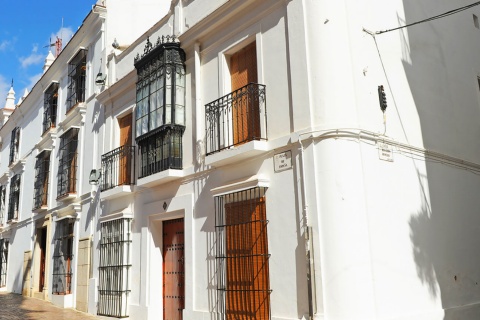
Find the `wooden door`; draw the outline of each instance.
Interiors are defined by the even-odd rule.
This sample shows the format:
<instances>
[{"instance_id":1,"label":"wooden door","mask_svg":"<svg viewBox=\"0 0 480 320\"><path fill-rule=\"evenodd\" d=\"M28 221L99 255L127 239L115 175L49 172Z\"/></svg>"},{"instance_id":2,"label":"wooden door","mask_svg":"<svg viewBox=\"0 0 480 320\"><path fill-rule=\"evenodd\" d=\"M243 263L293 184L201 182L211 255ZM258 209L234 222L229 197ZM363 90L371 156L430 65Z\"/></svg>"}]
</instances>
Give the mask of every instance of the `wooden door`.
<instances>
[{"instance_id":1,"label":"wooden door","mask_svg":"<svg viewBox=\"0 0 480 320\"><path fill-rule=\"evenodd\" d=\"M45 282L45 268L46 260L45 262L46 253L47 233L47 229L46 227L39 230L40 236L40 265L39 286L39 292L42 292L44 288Z\"/></svg>"},{"instance_id":2,"label":"wooden door","mask_svg":"<svg viewBox=\"0 0 480 320\"><path fill-rule=\"evenodd\" d=\"M266 221L265 197L259 199L235 202L225 205L226 215L226 250L227 256L226 279L226 319L270 320L268 251Z\"/></svg>"},{"instance_id":3,"label":"wooden door","mask_svg":"<svg viewBox=\"0 0 480 320\"><path fill-rule=\"evenodd\" d=\"M234 145L244 143L260 137L260 123L259 104L254 95L245 91L233 97L234 101L232 105L233 141ZM253 42L230 57L231 88L233 92L245 86L250 83L257 83L257 70L256 47L256 43Z\"/></svg>"},{"instance_id":4,"label":"wooden door","mask_svg":"<svg viewBox=\"0 0 480 320\"><path fill-rule=\"evenodd\" d=\"M185 303L184 277L185 273L184 262L184 218L179 219L163 221L163 320L182 320L182 313Z\"/></svg>"},{"instance_id":5,"label":"wooden door","mask_svg":"<svg viewBox=\"0 0 480 320\"><path fill-rule=\"evenodd\" d=\"M131 151L129 147L132 145L132 112L126 116L119 119L120 135L120 147L123 147L120 152L119 157L119 185L126 185L131 183Z\"/></svg>"}]
</instances>

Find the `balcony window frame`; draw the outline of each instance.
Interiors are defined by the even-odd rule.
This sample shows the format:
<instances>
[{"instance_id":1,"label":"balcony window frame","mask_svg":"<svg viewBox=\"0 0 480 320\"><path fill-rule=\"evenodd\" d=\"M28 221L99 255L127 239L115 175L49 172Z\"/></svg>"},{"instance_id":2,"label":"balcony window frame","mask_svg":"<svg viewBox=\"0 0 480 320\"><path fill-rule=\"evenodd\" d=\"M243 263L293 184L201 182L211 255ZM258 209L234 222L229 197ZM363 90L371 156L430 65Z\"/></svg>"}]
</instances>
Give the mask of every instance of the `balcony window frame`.
<instances>
[{"instance_id":1,"label":"balcony window frame","mask_svg":"<svg viewBox=\"0 0 480 320\"><path fill-rule=\"evenodd\" d=\"M36 157L35 172L34 193L34 197L33 210L39 209L45 206L46 207L48 203L48 190L49 182L50 166L50 162L51 150L44 150Z\"/></svg>"},{"instance_id":2,"label":"balcony window frame","mask_svg":"<svg viewBox=\"0 0 480 320\"><path fill-rule=\"evenodd\" d=\"M7 186L5 185L0 185L0 226L4 225L5 223L5 213L7 212L6 207L6 192Z\"/></svg>"},{"instance_id":3,"label":"balcony window frame","mask_svg":"<svg viewBox=\"0 0 480 320\"><path fill-rule=\"evenodd\" d=\"M79 128L71 128L61 136L61 139L59 151L59 164L57 176L57 199L61 199L71 194L77 194L76 185L78 166L77 160L78 158L78 142Z\"/></svg>"},{"instance_id":4,"label":"balcony window frame","mask_svg":"<svg viewBox=\"0 0 480 320\"><path fill-rule=\"evenodd\" d=\"M57 111L58 103L58 97L59 85L57 82L53 82L47 89L44 94L44 103L43 124L43 128L42 135L52 128L55 128L56 124Z\"/></svg>"},{"instance_id":5,"label":"balcony window frame","mask_svg":"<svg viewBox=\"0 0 480 320\"><path fill-rule=\"evenodd\" d=\"M18 216L19 212L20 200L21 175L21 174L19 173L15 175L10 179L10 191L9 195L8 214L7 221L9 222L14 221L18 221L19 217Z\"/></svg>"},{"instance_id":6,"label":"balcony window frame","mask_svg":"<svg viewBox=\"0 0 480 320\"><path fill-rule=\"evenodd\" d=\"M68 63L68 76L66 112L67 114L77 104L85 101L86 91L86 77L87 55L88 50L81 48L77 53L72 60Z\"/></svg>"}]
</instances>

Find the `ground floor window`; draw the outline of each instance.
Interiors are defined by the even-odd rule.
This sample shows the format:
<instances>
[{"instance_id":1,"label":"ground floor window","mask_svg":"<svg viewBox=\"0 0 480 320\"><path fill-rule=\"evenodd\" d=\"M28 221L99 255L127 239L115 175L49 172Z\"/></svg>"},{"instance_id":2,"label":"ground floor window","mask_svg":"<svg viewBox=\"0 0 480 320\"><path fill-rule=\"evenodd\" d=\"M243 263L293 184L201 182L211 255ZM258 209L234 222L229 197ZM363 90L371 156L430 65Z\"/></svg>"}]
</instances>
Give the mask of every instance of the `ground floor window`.
<instances>
[{"instance_id":1,"label":"ground floor window","mask_svg":"<svg viewBox=\"0 0 480 320\"><path fill-rule=\"evenodd\" d=\"M130 291L129 286L129 270L131 266L130 252L131 238L130 219L118 219L101 223L100 259L99 272L99 297L98 314L101 315L117 317L128 317L127 302L128 295Z\"/></svg>"},{"instance_id":2,"label":"ground floor window","mask_svg":"<svg viewBox=\"0 0 480 320\"><path fill-rule=\"evenodd\" d=\"M217 290L218 296L219 313L223 315L225 319L254 319L259 320L270 319L270 294L269 277L267 227L265 200L265 188L256 188L215 197L216 231Z\"/></svg>"},{"instance_id":3,"label":"ground floor window","mask_svg":"<svg viewBox=\"0 0 480 320\"><path fill-rule=\"evenodd\" d=\"M6 286L7 267L8 255L8 240L6 239L0 239L0 287L2 287Z\"/></svg>"},{"instance_id":4,"label":"ground floor window","mask_svg":"<svg viewBox=\"0 0 480 320\"><path fill-rule=\"evenodd\" d=\"M57 221L55 230L54 239L53 273L52 281L53 285L52 292L54 294L71 294L72 263L73 257L73 235L75 219L69 218L59 221Z\"/></svg>"}]
</instances>

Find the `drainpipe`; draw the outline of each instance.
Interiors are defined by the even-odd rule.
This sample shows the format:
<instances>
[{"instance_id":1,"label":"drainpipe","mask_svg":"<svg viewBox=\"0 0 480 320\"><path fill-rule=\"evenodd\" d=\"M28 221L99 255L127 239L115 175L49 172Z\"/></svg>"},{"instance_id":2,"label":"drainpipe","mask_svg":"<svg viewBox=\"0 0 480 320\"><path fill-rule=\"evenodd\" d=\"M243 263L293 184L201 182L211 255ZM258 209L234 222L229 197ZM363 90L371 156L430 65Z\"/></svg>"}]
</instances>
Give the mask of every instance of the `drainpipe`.
<instances>
[{"instance_id":1,"label":"drainpipe","mask_svg":"<svg viewBox=\"0 0 480 320\"><path fill-rule=\"evenodd\" d=\"M301 188L303 208L302 212L303 212L305 245L306 257L307 275L308 297L309 311L309 315L308 319L313 320L316 312L316 295L315 284L314 267L313 244L313 235L312 228L309 224L308 217L308 204L306 192L305 172L304 155L304 149L301 138L300 134L298 140L300 148L299 147L300 155L300 168Z\"/></svg>"}]
</instances>

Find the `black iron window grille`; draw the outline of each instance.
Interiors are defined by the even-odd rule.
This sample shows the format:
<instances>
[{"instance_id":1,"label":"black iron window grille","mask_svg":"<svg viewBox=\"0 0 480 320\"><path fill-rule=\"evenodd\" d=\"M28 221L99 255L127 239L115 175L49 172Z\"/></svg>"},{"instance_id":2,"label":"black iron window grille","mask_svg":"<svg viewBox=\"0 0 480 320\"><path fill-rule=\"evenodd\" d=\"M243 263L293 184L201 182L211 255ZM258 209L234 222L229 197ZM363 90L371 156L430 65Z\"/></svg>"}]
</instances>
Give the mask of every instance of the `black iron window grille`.
<instances>
[{"instance_id":1,"label":"black iron window grille","mask_svg":"<svg viewBox=\"0 0 480 320\"><path fill-rule=\"evenodd\" d=\"M109 152L103 155L101 159L102 163L102 173L101 190L107 190L122 185L133 185L135 182L135 146L124 145Z\"/></svg>"},{"instance_id":2,"label":"black iron window grille","mask_svg":"<svg viewBox=\"0 0 480 320\"><path fill-rule=\"evenodd\" d=\"M36 159L35 170L34 195L34 199L33 210L35 210L45 206L47 206L48 190L49 180L50 160L50 156L51 152L46 150L39 154Z\"/></svg>"},{"instance_id":3,"label":"black iron window grille","mask_svg":"<svg viewBox=\"0 0 480 320\"><path fill-rule=\"evenodd\" d=\"M14 162L19 159L18 158L19 147L20 133L20 127L16 127L12 130L11 137L10 151L9 164L15 163Z\"/></svg>"},{"instance_id":4,"label":"black iron window grille","mask_svg":"<svg viewBox=\"0 0 480 320\"><path fill-rule=\"evenodd\" d=\"M66 218L66 219L58 221L56 223L54 238L53 272L52 277L52 294L62 295L71 293L72 266L73 262L73 248L74 228L75 218Z\"/></svg>"},{"instance_id":5,"label":"black iron window grille","mask_svg":"<svg viewBox=\"0 0 480 320\"><path fill-rule=\"evenodd\" d=\"M9 242L8 239L0 239L0 287L5 287L6 285L7 270L8 254L8 246Z\"/></svg>"},{"instance_id":6,"label":"black iron window grille","mask_svg":"<svg viewBox=\"0 0 480 320\"><path fill-rule=\"evenodd\" d=\"M270 310L269 261L266 212L265 203L265 188L257 187L251 189L215 197L216 239L217 282L218 304L218 310L224 319L251 319L261 320L270 319Z\"/></svg>"},{"instance_id":7,"label":"black iron window grille","mask_svg":"<svg viewBox=\"0 0 480 320\"><path fill-rule=\"evenodd\" d=\"M1 227L4 223L6 209L5 205L6 201L6 187L5 185L1 185L0 188L0 225Z\"/></svg>"},{"instance_id":8,"label":"black iron window grille","mask_svg":"<svg viewBox=\"0 0 480 320\"><path fill-rule=\"evenodd\" d=\"M85 102L85 92L86 84L85 80L86 76L86 62L87 50L81 49L74 58L70 61L68 68L68 92L66 108L66 112L70 111L75 105L81 102Z\"/></svg>"},{"instance_id":9,"label":"black iron window grille","mask_svg":"<svg viewBox=\"0 0 480 320\"><path fill-rule=\"evenodd\" d=\"M11 178L10 183L9 205L8 208L8 218L7 216L8 221L17 220L18 220L19 207L20 199L20 174L17 174Z\"/></svg>"},{"instance_id":10,"label":"black iron window grille","mask_svg":"<svg viewBox=\"0 0 480 320\"><path fill-rule=\"evenodd\" d=\"M137 140L140 156L139 178L145 177L168 169L182 169L183 148L182 143L182 138L185 127L172 125L173 126L164 126L149 134L142 136L142 138Z\"/></svg>"},{"instance_id":11,"label":"black iron window grille","mask_svg":"<svg viewBox=\"0 0 480 320\"><path fill-rule=\"evenodd\" d=\"M129 283L129 272L131 265L130 258L131 234L130 223L131 219L124 218L101 223L100 259L99 272L99 296L98 315L117 317L128 317L128 296L130 292Z\"/></svg>"},{"instance_id":12,"label":"black iron window grille","mask_svg":"<svg viewBox=\"0 0 480 320\"><path fill-rule=\"evenodd\" d=\"M58 99L58 93L59 83L52 83L45 92L44 97L44 104L43 125L43 129L42 133L47 132L50 128L54 128L56 125L56 118Z\"/></svg>"},{"instance_id":13,"label":"black iron window grille","mask_svg":"<svg viewBox=\"0 0 480 320\"><path fill-rule=\"evenodd\" d=\"M251 141L258 140L267 140L266 97L266 89L265 85L251 83L243 87L220 98L206 105L206 151L207 155L238 145Z\"/></svg>"},{"instance_id":14,"label":"black iron window grille","mask_svg":"<svg viewBox=\"0 0 480 320\"><path fill-rule=\"evenodd\" d=\"M59 152L60 161L58 170L57 199L76 193L76 184L77 162L78 133L79 128L72 128L63 135L62 134Z\"/></svg>"}]
</instances>

